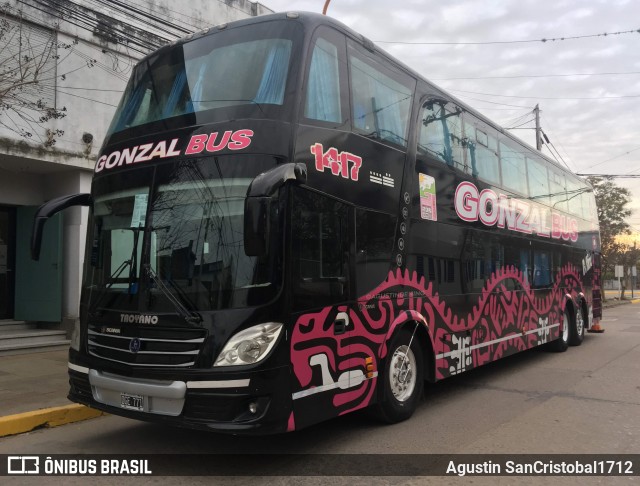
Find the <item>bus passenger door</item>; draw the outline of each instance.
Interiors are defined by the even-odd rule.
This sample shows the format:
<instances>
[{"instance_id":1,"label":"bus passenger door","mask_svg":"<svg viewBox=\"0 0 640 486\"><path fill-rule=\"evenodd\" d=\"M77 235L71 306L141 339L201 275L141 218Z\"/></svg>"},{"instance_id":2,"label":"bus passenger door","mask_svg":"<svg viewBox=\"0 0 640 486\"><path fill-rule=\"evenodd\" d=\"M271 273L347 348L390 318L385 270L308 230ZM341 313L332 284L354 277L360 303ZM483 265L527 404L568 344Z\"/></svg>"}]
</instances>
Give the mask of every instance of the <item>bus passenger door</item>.
<instances>
[{"instance_id":1,"label":"bus passenger door","mask_svg":"<svg viewBox=\"0 0 640 486\"><path fill-rule=\"evenodd\" d=\"M292 387L296 428L338 415L343 409L343 395L349 392L352 371L349 340L353 327L349 301L352 283L352 258L353 208L338 200L306 188L292 187L291 202L291 295L292 307L295 317L291 340L291 360L294 374Z\"/></svg>"}]
</instances>

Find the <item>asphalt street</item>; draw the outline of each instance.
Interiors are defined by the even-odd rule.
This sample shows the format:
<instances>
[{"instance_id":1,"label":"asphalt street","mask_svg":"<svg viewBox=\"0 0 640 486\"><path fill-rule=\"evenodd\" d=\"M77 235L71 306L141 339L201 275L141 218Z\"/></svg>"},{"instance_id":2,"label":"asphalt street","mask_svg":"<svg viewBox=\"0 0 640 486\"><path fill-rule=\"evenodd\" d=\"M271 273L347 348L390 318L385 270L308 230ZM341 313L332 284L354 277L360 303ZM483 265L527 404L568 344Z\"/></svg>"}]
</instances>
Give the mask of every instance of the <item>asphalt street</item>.
<instances>
[{"instance_id":1,"label":"asphalt street","mask_svg":"<svg viewBox=\"0 0 640 486\"><path fill-rule=\"evenodd\" d=\"M295 454L369 454L365 460L376 461L377 454L427 454L494 453L513 454L578 453L617 454L640 453L640 304L629 304L605 309L604 334L587 334L582 345L557 354L534 349L427 387L420 407L410 420L393 426L380 425L363 413L349 415L294 433L268 437L238 437L167 427L111 416L0 439L0 454L218 454L225 453L286 454L291 465L297 460ZM323 477L306 478L268 477L270 465L266 464L262 470L247 470L246 476L218 479L226 484L317 484L421 484L425 483L458 484L472 480L474 484L512 484L515 478L431 478L421 477L351 478ZM632 484L635 478L566 478L552 478L555 484ZM86 478L22 478L15 484L85 484ZM167 484L212 484L211 478L167 478ZM160 484L165 478L136 478L136 484ZM550 478L519 478L518 483L549 483ZM91 478L95 484L117 484L118 478ZM286 463L277 470L286 472Z\"/></svg>"}]
</instances>

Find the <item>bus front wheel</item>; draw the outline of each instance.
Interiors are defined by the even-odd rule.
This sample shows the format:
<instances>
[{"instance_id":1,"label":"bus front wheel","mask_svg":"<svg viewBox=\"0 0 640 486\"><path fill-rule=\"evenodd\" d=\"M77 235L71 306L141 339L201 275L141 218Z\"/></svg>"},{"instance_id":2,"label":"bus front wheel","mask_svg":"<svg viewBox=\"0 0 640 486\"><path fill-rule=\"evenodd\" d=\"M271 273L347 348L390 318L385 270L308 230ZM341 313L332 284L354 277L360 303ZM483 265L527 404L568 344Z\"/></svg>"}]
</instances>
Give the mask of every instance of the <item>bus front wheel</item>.
<instances>
[{"instance_id":1,"label":"bus front wheel","mask_svg":"<svg viewBox=\"0 0 640 486\"><path fill-rule=\"evenodd\" d=\"M374 411L376 416L386 423L396 423L408 419L414 412L420 400L422 394L424 382L423 355L417 335L405 329L403 329L394 335L390 342L383 376L378 380L378 400Z\"/></svg>"}]
</instances>

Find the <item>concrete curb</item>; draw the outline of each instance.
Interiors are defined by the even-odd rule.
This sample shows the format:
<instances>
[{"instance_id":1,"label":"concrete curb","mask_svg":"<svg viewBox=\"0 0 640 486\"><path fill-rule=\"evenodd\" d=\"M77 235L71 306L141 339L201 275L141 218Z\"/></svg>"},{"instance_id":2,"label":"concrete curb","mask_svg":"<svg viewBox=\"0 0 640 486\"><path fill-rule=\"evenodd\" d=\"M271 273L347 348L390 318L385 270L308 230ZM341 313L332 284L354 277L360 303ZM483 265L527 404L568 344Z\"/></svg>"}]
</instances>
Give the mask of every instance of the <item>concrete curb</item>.
<instances>
[{"instance_id":1,"label":"concrete curb","mask_svg":"<svg viewBox=\"0 0 640 486\"><path fill-rule=\"evenodd\" d=\"M108 414L101 411L97 410L78 404L72 404L64 406L55 407L0 417L0 437L3 437L28 432L38 428L48 427L52 427L85 420Z\"/></svg>"},{"instance_id":2,"label":"concrete curb","mask_svg":"<svg viewBox=\"0 0 640 486\"><path fill-rule=\"evenodd\" d=\"M608 301L603 302L603 308L607 308L614 307L627 304L635 304L640 303L640 298L636 298L632 299L626 299L621 301L616 299L606 300Z\"/></svg>"}]
</instances>

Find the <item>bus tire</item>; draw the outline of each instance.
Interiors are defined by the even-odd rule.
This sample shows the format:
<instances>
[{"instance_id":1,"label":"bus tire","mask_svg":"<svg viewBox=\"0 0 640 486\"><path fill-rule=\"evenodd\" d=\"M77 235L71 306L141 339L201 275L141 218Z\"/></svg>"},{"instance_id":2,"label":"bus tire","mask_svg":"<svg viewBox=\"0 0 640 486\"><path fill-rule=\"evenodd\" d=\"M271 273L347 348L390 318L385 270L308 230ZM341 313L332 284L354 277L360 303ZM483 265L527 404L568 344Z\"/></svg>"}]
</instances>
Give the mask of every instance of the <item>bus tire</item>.
<instances>
[{"instance_id":1,"label":"bus tire","mask_svg":"<svg viewBox=\"0 0 640 486\"><path fill-rule=\"evenodd\" d=\"M564 311L563 316L563 320L561 324L560 333L559 338L549 344L549 350L555 352L563 352L567 350L569 343L570 335L570 331L572 324L572 320L567 306Z\"/></svg>"},{"instance_id":2,"label":"bus tire","mask_svg":"<svg viewBox=\"0 0 640 486\"><path fill-rule=\"evenodd\" d=\"M416 332L414 335L406 329L402 329L392 337L388 349L389 351L383 374L378 383L378 400L373 414L383 421L390 424L400 422L410 418L416 409L422 395L424 382L423 354Z\"/></svg>"},{"instance_id":3,"label":"bus tire","mask_svg":"<svg viewBox=\"0 0 640 486\"><path fill-rule=\"evenodd\" d=\"M582 342L584 338L585 328L584 315L582 309L582 305L578 305L576 309L575 314L575 318L571 321L570 328L570 334L568 344L572 346L579 346Z\"/></svg>"}]
</instances>

